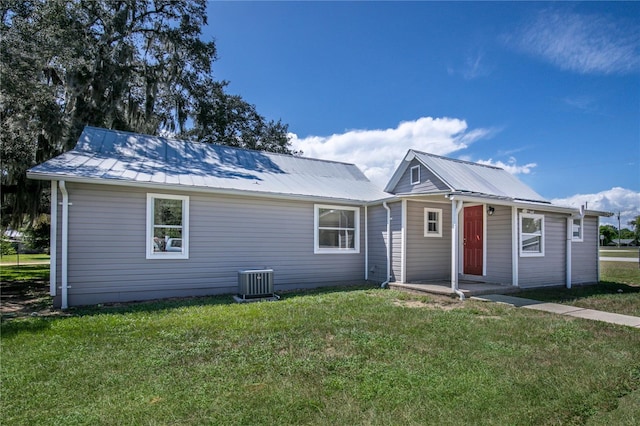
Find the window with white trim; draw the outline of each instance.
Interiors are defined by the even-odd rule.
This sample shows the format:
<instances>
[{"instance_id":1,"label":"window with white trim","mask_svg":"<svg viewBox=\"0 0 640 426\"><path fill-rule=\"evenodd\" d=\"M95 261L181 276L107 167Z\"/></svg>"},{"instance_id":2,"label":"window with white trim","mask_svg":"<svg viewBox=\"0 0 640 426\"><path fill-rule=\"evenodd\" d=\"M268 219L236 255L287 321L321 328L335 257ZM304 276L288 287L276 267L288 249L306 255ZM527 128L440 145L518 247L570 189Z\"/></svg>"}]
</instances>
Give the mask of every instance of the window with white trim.
<instances>
[{"instance_id":1,"label":"window with white trim","mask_svg":"<svg viewBox=\"0 0 640 426\"><path fill-rule=\"evenodd\" d=\"M539 257L544 256L545 243L544 238L544 216L540 214L524 213L520 213L520 257Z\"/></svg>"},{"instance_id":2,"label":"window with white trim","mask_svg":"<svg viewBox=\"0 0 640 426\"><path fill-rule=\"evenodd\" d=\"M411 175L411 184L416 184L420 183L420 166L419 165L411 167L410 171Z\"/></svg>"},{"instance_id":3,"label":"window with white trim","mask_svg":"<svg viewBox=\"0 0 640 426\"><path fill-rule=\"evenodd\" d=\"M359 253L359 217L360 209L356 207L352 207L325 205L315 205L314 224L315 229L314 244L314 253Z\"/></svg>"},{"instance_id":4,"label":"window with white trim","mask_svg":"<svg viewBox=\"0 0 640 426\"><path fill-rule=\"evenodd\" d=\"M583 240L583 218L575 218L573 219L572 220L572 241L577 242L582 242Z\"/></svg>"},{"instance_id":5,"label":"window with white trim","mask_svg":"<svg viewBox=\"0 0 640 426\"><path fill-rule=\"evenodd\" d=\"M189 197L176 195L147 193L147 208L146 259L188 259L189 239L189 228L188 224L189 212Z\"/></svg>"},{"instance_id":6,"label":"window with white trim","mask_svg":"<svg viewBox=\"0 0 640 426\"><path fill-rule=\"evenodd\" d=\"M442 237L442 209L428 208L424 208L424 237Z\"/></svg>"}]
</instances>

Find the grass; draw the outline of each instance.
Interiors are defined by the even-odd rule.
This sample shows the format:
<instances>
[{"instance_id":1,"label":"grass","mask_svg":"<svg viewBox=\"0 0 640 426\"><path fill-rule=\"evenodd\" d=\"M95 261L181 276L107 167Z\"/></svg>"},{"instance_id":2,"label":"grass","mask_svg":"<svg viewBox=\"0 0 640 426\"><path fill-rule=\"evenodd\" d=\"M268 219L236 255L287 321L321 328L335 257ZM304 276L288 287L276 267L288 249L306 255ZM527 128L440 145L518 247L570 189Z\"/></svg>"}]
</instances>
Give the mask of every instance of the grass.
<instances>
[{"instance_id":1,"label":"grass","mask_svg":"<svg viewBox=\"0 0 640 426\"><path fill-rule=\"evenodd\" d=\"M11 255L4 255L0 257L0 265L16 265L18 262L18 256L20 264L27 263L31 263L35 262L42 263L49 262L51 257L47 254L20 254L19 257L16 253Z\"/></svg>"},{"instance_id":2,"label":"grass","mask_svg":"<svg viewBox=\"0 0 640 426\"><path fill-rule=\"evenodd\" d=\"M600 250L600 257L619 257L639 259L639 247L623 247L619 248L615 247L607 247Z\"/></svg>"},{"instance_id":3,"label":"grass","mask_svg":"<svg viewBox=\"0 0 640 426\"><path fill-rule=\"evenodd\" d=\"M12 265L11 266L5 265L0 265L0 281L4 283L9 282L21 282L35 280L48 280L50 270L48 264L38 264L34 265L28 264L30 265L22 265L18 266Z\"/></svg>"},{"instance_id":4,"label":"grass","mask_svg":"<svg viewBox=\"0 0 640 426\"><path fill-rule=\"evenodd\" d=\"M71 310L71 317L16 319L2 323L1 415L5 424L443 424L583 424L588 421L631 425L640 411L640 358L640 333L636 329L474 301L418 296L387 290L361 288L286 294L279 303L231 304L228 296Z\"/></svg>"},{"instance_id":5,"label":"grass","mask_svg":"<svg viewBox=\"0 0 640 426\"><path fill-rule=\"evenodd\" d=\"M630 262L610 262L606 261L600 263L601 282L597 285L575 286L571 289L559 287L526 291L518 293L518 296L543 301L567 304L584 308L635 316L640 316L640 269L636 263Z\"/></svg>"}]
</instances>

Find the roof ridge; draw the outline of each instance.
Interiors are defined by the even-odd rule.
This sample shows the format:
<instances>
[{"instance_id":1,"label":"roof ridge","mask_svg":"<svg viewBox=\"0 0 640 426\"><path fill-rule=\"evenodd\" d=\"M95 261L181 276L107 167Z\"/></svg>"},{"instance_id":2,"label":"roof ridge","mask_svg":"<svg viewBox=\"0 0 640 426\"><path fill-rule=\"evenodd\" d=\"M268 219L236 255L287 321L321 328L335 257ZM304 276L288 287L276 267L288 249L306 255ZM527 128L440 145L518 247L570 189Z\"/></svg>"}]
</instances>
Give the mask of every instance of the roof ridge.
<instances>
[{"instance_id":1,"label":"roof ridge","mask_svg":"<svg viewBox=\"0 0 640 426\"><path fill-rule=\"evenodd\" d=\"M414 152L423 155L449 161L454 162L465 164L478 166L488 168L499 170L504 170L504 168L496 166L484 164L476 162L458 159L442 156L413 149L410 149Z\"/></svg>"}]
</instances>

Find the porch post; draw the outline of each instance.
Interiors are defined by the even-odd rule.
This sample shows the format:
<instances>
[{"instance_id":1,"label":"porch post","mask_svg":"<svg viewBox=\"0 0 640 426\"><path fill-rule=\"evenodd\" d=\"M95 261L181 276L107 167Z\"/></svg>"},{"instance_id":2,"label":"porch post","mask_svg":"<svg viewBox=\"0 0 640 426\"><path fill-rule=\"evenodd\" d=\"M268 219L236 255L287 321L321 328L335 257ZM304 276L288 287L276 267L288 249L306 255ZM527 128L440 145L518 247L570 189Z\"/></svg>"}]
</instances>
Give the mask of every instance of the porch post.
<instances>
[{"instance_id":1,"label":"porch post","mask_svg":"<svg viewBox=\"0 0 640 426\"><path fill-rule=\"evenodd\" d=\"M451 220L452 225L451 232L451 288L456 294L460 294L458 287L458 275L459 271L458 268L459 238L458 219L460 211L462 210L463 202L455 199L451 196L452 208L452 216Z\"/></svg>"}]
</instances>

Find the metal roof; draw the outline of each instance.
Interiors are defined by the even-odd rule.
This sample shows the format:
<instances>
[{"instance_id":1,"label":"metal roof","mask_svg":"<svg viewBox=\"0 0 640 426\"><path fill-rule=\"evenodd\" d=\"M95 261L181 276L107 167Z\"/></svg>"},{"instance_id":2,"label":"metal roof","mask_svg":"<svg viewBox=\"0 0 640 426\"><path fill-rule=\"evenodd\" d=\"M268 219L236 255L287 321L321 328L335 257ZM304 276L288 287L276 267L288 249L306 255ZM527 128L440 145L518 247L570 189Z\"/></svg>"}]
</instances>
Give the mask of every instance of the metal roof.
<instances>
[{"instance_id":1,"label":"metal roof","mask_svg":"<svg viewBox=\"0 0 640 426\"><path fill-rule=\"evenodd\" d=\"M547 200L505 170L497 167L448 158L422 152L411 150L409 152L444 182L453 192L469 194L484 195L496 197L502 197L511 199L549 203ZM409 161L405 161L405 168L408 167Z\"/></svg>"},{"instance_id":2,"label":"metal roof","mask_svg":"<svg viewBox=\"0 0 640 426\"><path fill-rule=\"evenodd\" d=\"M356 201L372 201L390 197L375 185L353 164L313 159L296 156L241 149L221 145L192 142L92 127L85 127L75 148L29 170L28 177L35 179L87 181L105 183L168 186L184 189L197 189L247 192Z\"/></svg>"}]
</instances>

